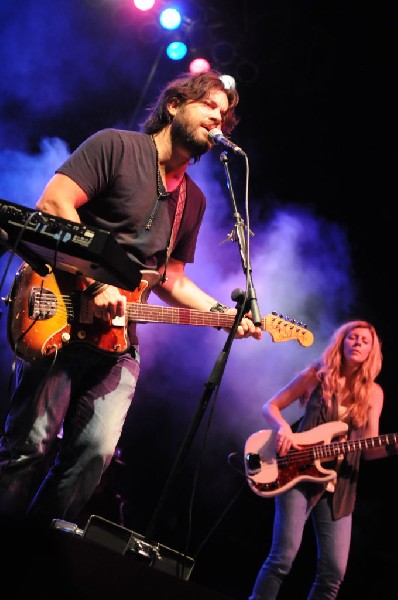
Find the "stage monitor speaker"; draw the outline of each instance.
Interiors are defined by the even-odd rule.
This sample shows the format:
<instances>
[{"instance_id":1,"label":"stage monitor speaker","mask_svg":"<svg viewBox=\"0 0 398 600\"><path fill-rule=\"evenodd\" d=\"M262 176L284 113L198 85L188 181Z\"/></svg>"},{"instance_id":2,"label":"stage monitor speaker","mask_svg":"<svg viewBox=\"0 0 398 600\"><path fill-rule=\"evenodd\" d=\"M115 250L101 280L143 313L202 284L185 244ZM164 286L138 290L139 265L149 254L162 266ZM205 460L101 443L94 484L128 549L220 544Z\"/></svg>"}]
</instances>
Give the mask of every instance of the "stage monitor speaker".
<instances>
[{"instance_id":1,"label":"stage monitor speaker","mask_svg":"<svg viewBox=\"0 0 398 600\"><path fill-rule=\"evenodd\" d=\"M180 579L188 581L194 566L194 559L164 545L147 541L144 536L108 520L96 515L91 515L84 529L79 528L76 524L57 519L53 519L52 526L56 529L79 537L86 541L109 549L123 556L131 555L150 566L162 571L176 576Z\"/></svg>"}]
</instances>

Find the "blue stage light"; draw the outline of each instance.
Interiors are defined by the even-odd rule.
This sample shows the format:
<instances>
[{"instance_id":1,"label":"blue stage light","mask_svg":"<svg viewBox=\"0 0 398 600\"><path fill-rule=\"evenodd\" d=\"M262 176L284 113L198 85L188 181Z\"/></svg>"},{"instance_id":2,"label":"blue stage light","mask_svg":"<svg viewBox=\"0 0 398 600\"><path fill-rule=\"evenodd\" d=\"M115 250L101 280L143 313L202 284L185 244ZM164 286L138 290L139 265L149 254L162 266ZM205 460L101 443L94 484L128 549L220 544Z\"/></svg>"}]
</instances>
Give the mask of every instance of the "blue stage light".
<instances>
[{"instance_id":1,"label":"blue stage light","mask_svg":"<svg viewBox=\"0 0 398 600\"><path fill-rule=\"evenodd\" d=\"M167 8L161 12L159 19L160 23L162 27L168 30L175 30L180 26L182 19L181 15L177 9L173 8Z\"/></svg>"}]
</instances>

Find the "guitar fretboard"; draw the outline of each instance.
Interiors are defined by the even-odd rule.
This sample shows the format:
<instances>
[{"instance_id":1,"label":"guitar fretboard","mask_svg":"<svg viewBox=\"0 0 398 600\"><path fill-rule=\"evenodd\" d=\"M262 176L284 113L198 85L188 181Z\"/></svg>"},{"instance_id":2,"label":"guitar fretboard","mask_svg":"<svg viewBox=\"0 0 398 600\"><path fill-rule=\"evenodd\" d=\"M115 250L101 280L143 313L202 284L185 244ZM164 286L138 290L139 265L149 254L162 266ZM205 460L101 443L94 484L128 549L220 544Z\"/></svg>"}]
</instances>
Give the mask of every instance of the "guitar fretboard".
<instances>
[{"instance_id":1,"label":"guitar fretboard","mask_svg":"<svg viewBox=\"0 0 398 600\"><path fill-rule=\"evenodd\" d=\"M369 438L354 440L349 440L338 442L334 442L330 444L317 446L313 447L314 458L322 458L333 457L352 451L364 450L374 448L379 448L391 444L396 444L398 440L398 433L391 433Z\"/></svg>"},{"instance_id":2,"label":"guitar fretboard","mask_svg":"<svg viewBox=\"0 0 398 600\"><path fill-rule=\"evenodd\" d=\"M187 308L164 306L157 306L150 304L134 302L127 304L127 311L128 319L138 323L161 323L181 324L203 326L212 326L218 328L231 328L234 323L234 315L216 312L204 311ZM271 334L273 340L278 342L292 340L298 340L302 346L310 346L313 342L313 334L305 327L293 320L289 321L284 319L275 312L274 312L261 319L260 327L262 331L266 331Z\"/></svg>"},{"instance_id":3,"label":"guitar fretboard","mask_svg":"<svg viewBox=\"0 0 398 600\"><path fill-rule=\"evenodd\" d=\"M129 319L136 322L145 322L179 324L210 326L231 327L234 321L234 315L227 315L222 313L208 312L192 309L188 309L165 306L157 306L150 304L128 303L127 311ZM261 328L265 329L265 320L262 318Z\"/></svg>"}]
</instances>

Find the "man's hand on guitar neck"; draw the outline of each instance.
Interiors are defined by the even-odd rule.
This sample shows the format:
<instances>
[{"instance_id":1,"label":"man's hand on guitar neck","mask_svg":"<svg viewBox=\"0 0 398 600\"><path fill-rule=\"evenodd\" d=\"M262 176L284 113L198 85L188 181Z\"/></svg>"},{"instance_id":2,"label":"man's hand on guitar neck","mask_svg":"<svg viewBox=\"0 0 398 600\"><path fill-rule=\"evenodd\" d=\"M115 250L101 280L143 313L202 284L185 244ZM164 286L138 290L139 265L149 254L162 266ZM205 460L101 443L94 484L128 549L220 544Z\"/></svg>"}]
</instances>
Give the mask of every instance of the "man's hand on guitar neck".
<instances>
[{"instance_id":1,"label":"man's hand on guitar neck","mask_svg":"<svg viewBox=\"0 0 398 600\"><path fill-rule=\"evenodd\" d=\"M260 340L262 337L262 331L260 327L255 326L252 320L251 316L251 312L248 312L242 319L239 324L235 335L235 339L240 339L244 338L253 337L257 340ZM237 310L233 308L228 308L225 312L225 314L236 315ZM226 332L229 332L229 329L225 329Z\"/></svg>"}]
</instances>

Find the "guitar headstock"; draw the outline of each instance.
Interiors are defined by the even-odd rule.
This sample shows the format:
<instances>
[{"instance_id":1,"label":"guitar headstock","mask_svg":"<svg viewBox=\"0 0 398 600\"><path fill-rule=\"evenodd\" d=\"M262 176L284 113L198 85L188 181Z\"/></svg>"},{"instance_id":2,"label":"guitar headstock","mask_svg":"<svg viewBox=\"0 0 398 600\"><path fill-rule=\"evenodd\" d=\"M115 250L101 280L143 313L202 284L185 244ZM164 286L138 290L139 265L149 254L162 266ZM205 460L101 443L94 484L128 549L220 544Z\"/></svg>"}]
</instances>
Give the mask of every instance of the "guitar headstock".
<instances>
[{"instance_id":1,"label":"guitar headstock","mask_svg":"<svg viewBox=\"0 0 398 600\"><path fill-rule=\"evenodd\" d=\"M287 318L289 317L284 318L275 311L265 317L265 325L264 329L271 335L273 342L281 342L293 340L297 340L302 346L307 347L311 346L313 344L314 338L313 334L307 329L306 325L293 319Z\"/></svg>"}]
</instances>

